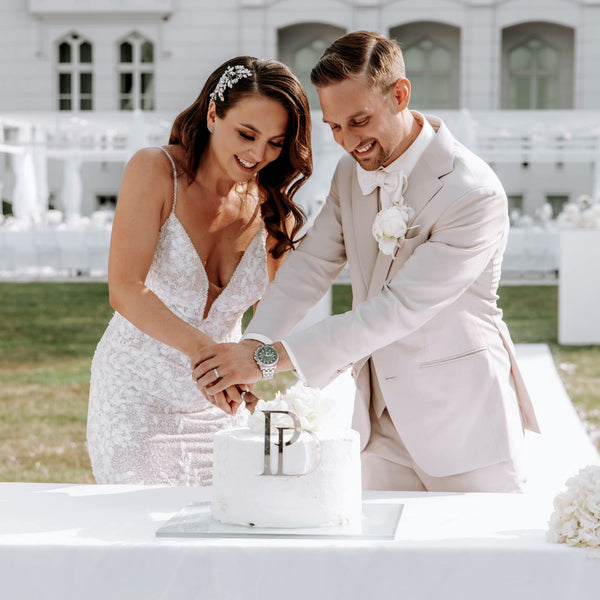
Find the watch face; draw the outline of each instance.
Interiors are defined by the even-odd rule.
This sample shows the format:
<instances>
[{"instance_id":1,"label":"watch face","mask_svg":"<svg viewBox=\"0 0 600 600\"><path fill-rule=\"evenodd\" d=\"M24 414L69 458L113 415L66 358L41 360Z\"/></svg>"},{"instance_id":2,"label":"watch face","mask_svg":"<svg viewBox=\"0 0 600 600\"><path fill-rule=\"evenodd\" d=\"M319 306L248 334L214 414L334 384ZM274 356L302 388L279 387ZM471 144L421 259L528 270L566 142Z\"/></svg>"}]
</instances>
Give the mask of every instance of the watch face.
<instances>
[{"instance_id":1,"label":"watch face","mask_svg":"<svg viewBox=\"0 0 600 600\"><path fill-rule=\"evenodd\" d=\"M256 356L258 360L262 363L266 365L271 365L276 363L278 359L278 354L276 350L273 346L269 345L263 345L258 348L256 352Z\"/></svg>"}]
</instances>

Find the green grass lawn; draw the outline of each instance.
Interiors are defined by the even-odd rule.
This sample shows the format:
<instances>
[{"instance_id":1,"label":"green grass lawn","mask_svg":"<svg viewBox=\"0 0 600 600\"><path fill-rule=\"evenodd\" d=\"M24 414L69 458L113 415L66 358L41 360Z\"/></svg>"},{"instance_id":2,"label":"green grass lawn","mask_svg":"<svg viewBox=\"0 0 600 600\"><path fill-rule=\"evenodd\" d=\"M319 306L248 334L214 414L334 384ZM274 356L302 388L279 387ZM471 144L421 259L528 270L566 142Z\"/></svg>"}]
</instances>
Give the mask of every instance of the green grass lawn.
<instances>
[{"instance_id":1,"label":"green grass lawn","mask_svg":"<svg viewBox=\"0 0 600 600\"><path fill-rule=\"evenodd\" d=\"M0 481L65 482L93 482L85 444L85 430L90 362L95 346L112 314L105 283L0 283ZM600 427L600 346L584 347L566 347L557 345L557 286L519 286L500 288L501 305L515 342L542 342L548 344L570 395L576 406L591 424ZM333 311L339 313L351 308L349 286L333 286ZM294 380L292 374L281 374L269 385L267 381L258 384L259 394L268 397Z\"/></svg>"}]
</instances>

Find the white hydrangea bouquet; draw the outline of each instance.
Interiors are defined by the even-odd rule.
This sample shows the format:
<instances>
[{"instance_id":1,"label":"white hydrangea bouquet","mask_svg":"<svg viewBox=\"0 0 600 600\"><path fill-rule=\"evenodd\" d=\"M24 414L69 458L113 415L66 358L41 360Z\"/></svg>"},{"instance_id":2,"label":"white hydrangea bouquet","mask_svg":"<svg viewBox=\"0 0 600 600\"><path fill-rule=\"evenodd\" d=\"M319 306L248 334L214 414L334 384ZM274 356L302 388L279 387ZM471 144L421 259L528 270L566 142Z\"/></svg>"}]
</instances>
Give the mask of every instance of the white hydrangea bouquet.
<instances>
[{"instance_id":1,"label":"white hydrangea bouquet","mask_svg":"<svg viewBox=\"0 0 600 600\"><path fill-rule=\"evenodd\" d=\"M299 419L303 430L316 431L322 430L333 425L335 414L335 399L318 389L305 386L302 382L297 382L283 393L278 392L273 400L267 401L260 399L257 403L253 412L248 419L248 427L255 433L264 433L265 424L263 410L284 410L294 412ZM271 419L271 425L287 427L290 423L289 417L283 414L272 414Z\"/></svg>"},{"instance_id":2,"label":"white hydrangea bouquet","mask_svg":"<svg viewBox=\"0 0 600 600\"><path fill-rule=\"evenodd\" d=\"M600 466L590 465L580 470L578 474L568 479L566 483L567 489L554 499L554 510L551 516L547 536L548 541L568 544L573 546L600 547Z\"/></svg>"}]
</instances>

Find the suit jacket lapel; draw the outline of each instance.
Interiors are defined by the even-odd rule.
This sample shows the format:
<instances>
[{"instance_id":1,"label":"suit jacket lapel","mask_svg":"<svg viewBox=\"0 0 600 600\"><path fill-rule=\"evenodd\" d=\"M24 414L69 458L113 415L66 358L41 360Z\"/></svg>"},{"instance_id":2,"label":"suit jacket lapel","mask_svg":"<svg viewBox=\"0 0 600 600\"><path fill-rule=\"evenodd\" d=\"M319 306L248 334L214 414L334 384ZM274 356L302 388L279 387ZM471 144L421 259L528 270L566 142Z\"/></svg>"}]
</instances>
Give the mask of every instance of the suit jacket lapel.
<instances>
[{"instance_id":1,"label":"suit jacket lapel","mask_svg":"<svg viewBox=\"0 0 600 600\"><path fill-rule=\"evenodd\" d=\"M355 168L353 168L352 185L352 202L353 222L360 267L364 282L365 290L369 289L369 285L376 262L378 254L378 245L372 234L372 226L378 210L377 190L368 195L364 196L359 186Z\"/></svg>"},{"instance_id":2,"label":"suit jacket lapel","mask_svg":"<svg viewBox=\"0 0 600 600\"><path fill-rule=\"evenodd\" d=\"M437 133L419 160L408 179L407 189L404 195L405 203L415 209L415 214L408 224L411 226L419 224L419 216L425 207L443 186L442 177L453 169L453 157L452 146L455 140L442 122L430 119ZM379 252L377 258L370 283L367 299L377 295L381 290L392 269L394 261L402 254L406 244L396 250L393 257ZM418 236L421 232L417 229L414 234Z\"/></svg>"},{"instance_id":3,"label":"suit jacket lapel","mask_svg":"<svg viewBox=\"0 0 600 600\"><path fill-rule=\"evenodd\" d=\"M437 133L422 155L408 179L408 185L404 195L405 203L414 209L415 213L409 225L417 223L419 215L425 207L443 186L442 177L453 170L453 164L454 158L452 148L454 139L446 127L441 122L437 123L431 119L433 126L437 128Z\"/></svg>"},{"instance_id":4,"label":"suit jacket lapel","mask_svg":"<svg viewBox=\"0 0 600 600\"><path fill-rule=\"evenodd\" d=\"M393 261L399 249L397 247L393 255L387 255L380 251L378 251L377 257L368 289L367 299L368 299L379 293L386 278Z\"/></svg>"}]
</instances>

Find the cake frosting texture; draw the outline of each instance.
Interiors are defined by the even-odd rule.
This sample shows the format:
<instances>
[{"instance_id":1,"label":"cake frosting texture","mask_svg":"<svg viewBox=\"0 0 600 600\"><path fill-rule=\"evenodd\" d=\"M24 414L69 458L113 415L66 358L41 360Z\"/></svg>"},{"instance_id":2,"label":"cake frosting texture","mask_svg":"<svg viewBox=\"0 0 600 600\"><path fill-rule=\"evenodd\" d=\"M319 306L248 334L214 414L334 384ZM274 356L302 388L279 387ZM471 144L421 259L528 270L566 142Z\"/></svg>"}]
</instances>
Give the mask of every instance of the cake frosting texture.
<instances>
[{"instance_id":1,"label":"cake frosting texture","mask_svg":"<svg viewBox=\"0 0 600 600\"><path fill-rule=\"evenodd\" d=\"M338 526L359 527L361 519L361 482L359 433L348 428L339 429L328 418L331 414L328 399L320 396L318 391L297 384L271 402L259 402L247 427L218 432L214 437L212 514L214 518L226 523L263 527L292 528L307 528L325 526ZM290 410L296 417L279 412L270 413L270 456L265 457L265 411ZM289 445L285 446L280 456L277 443L280 429Z\"/></svg>"}]
</instances>

